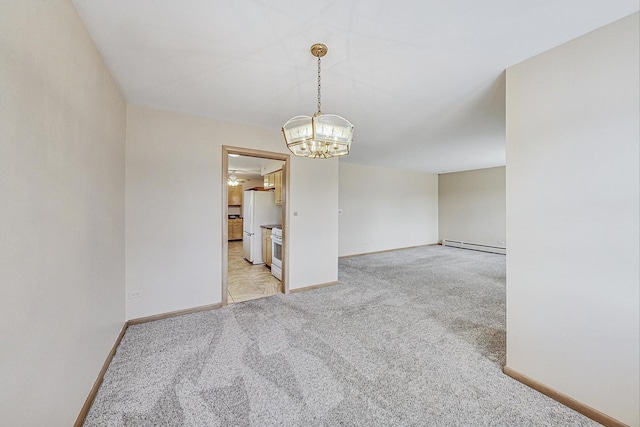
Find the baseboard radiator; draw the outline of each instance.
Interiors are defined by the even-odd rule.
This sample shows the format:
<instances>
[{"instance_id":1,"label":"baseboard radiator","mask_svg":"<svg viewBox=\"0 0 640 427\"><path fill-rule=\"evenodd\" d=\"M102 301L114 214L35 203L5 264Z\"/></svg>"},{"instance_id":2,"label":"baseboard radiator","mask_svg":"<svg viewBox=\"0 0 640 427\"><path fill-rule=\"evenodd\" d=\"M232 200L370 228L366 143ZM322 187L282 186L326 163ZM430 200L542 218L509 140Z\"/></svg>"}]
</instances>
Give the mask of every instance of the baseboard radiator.
<instances>
[{"instance_id":1,"label":"baseboard radiator","mask_svg":"<svg viewBox=\"0 0 640 427\"><path fill-rule=\"evenodd\" d=\"M506 248L504 247L495 246L480 244L458 241L443 239L442 241L442 245L447 246L466 249L481 251L500 254L506 254Z\"/></svg>"}]
</instances>

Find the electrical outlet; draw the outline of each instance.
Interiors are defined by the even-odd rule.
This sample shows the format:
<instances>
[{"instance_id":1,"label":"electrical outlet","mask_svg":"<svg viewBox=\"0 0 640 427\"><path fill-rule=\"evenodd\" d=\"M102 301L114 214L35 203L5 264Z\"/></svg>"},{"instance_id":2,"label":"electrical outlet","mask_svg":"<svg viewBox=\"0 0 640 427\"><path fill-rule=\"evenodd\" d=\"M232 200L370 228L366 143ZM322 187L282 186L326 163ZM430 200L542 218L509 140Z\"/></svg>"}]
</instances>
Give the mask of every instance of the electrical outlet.
<instances>
[{"instance_id":1,"label":"electrical outlet","mask_svg":"<svg viewBox=\"0 0 640 427\"><path fill-rule=\"evenodd\" d=\"M127 293L128 299L132 299L141 298L142 296L142 292L140 291L131 291Z\"/></svg>"}]
</instances>

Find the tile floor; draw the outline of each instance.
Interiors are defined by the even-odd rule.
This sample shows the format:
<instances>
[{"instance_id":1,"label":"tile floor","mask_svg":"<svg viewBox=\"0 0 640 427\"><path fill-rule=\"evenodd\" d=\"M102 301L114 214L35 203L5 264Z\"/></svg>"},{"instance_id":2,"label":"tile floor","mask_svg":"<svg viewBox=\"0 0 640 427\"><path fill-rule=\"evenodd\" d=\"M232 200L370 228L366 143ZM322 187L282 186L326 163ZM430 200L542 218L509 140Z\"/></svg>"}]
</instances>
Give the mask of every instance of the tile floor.
<instances>
[{"instance_id":1,"label":"tile floor","mask_svg":"<svg viewBox=\"0 0 640 427\"><path fill-rule=\"evenodd\" d=\"M270 269L265 265L253 265L243 258L243 248L242 241L229 241L228 246L228 304L241 302L269 296L282 292L282 283L271 275Z\"/></svg>"}]
</instances>

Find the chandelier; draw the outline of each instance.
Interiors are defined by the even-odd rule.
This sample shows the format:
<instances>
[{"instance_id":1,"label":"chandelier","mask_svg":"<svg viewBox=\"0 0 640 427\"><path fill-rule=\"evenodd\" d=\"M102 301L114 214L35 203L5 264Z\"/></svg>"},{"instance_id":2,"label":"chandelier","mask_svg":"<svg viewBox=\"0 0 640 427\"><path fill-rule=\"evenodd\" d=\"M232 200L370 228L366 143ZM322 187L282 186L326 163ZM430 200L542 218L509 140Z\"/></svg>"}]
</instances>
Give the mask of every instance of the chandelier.
<instances>
[{"instance_id":1,"label":"chandelier","mask_svg":"<svg viewBox=\"0 0 640 427\"><path fill-rule=\"evenodd\" d=\"M354 127L350 122L341 116L330 114L322 114L321 109L321 57L325 56L328 50L327 46L323 44L314 44L311 48L311 52L318 60L318 86L317 105L318 111L312 116L296 116L287 121L282 128L285 141L290 151L297 156L313 158L328 158L349 154L350 146L352 141Z\"/></svg>"},{"instance_id":2,"label":"chandelier","mask_svg":"<svg viewBox=\"0 0 640 427\"><path fill-rule=\"evenodd\" d=\"M228 178L228 185L231 186L238 186L240 183L235 173L232 171Z\"/></svg>"}]
</instances>

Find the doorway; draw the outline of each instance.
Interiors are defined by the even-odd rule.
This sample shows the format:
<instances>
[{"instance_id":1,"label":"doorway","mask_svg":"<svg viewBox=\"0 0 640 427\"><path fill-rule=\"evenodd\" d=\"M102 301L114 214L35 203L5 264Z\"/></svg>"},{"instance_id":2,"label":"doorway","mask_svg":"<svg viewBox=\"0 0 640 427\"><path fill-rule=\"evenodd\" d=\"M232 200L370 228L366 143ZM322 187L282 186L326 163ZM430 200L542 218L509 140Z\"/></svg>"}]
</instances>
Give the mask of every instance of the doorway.
<instances>
[{"instance_id":1,"label":"doorway","mask_svg":"<svg viewBox=\"0 0 640 427\"><path fill-rule=\"evenodd\" d=\"M286 154L231 146L222 146L222 153L222 263L222 306L276 293L288 293L288 283L289 273L287 264L288 256L288 209L290 170L290 156ZM280 185L277 198L281 207L281 227L282 233L281 258L281 281L272 276L271 270L258 260L253 264L248 260L245 238L239 239L235 228L239 223L243 230L244 202L239 207L236 202L229 202L231 196L240 191L228 185L231 173L232 180L245 181L237 186L246 189L253 189L257 192L264 189L262 177L257 182L254 170L254 181L249 181L250 175L241 170L233 170L232 166L242 160L246 161L253 159L255 163L281 164L278 177ZM268 224L258 224L257 228L263 236L254 236L250 239L256 239L269 237L268 247L271 248L271 228L267 230L259 226ZM254 287L253 295L237 291L238 286ZM256 295L256 286L263 288L264 295ZM267 195L263 192L259 195L263 197ZM275 199L275 190L271 197ZM266 250L266 246L260 246Z\"/></svg>"}]
</instances>

